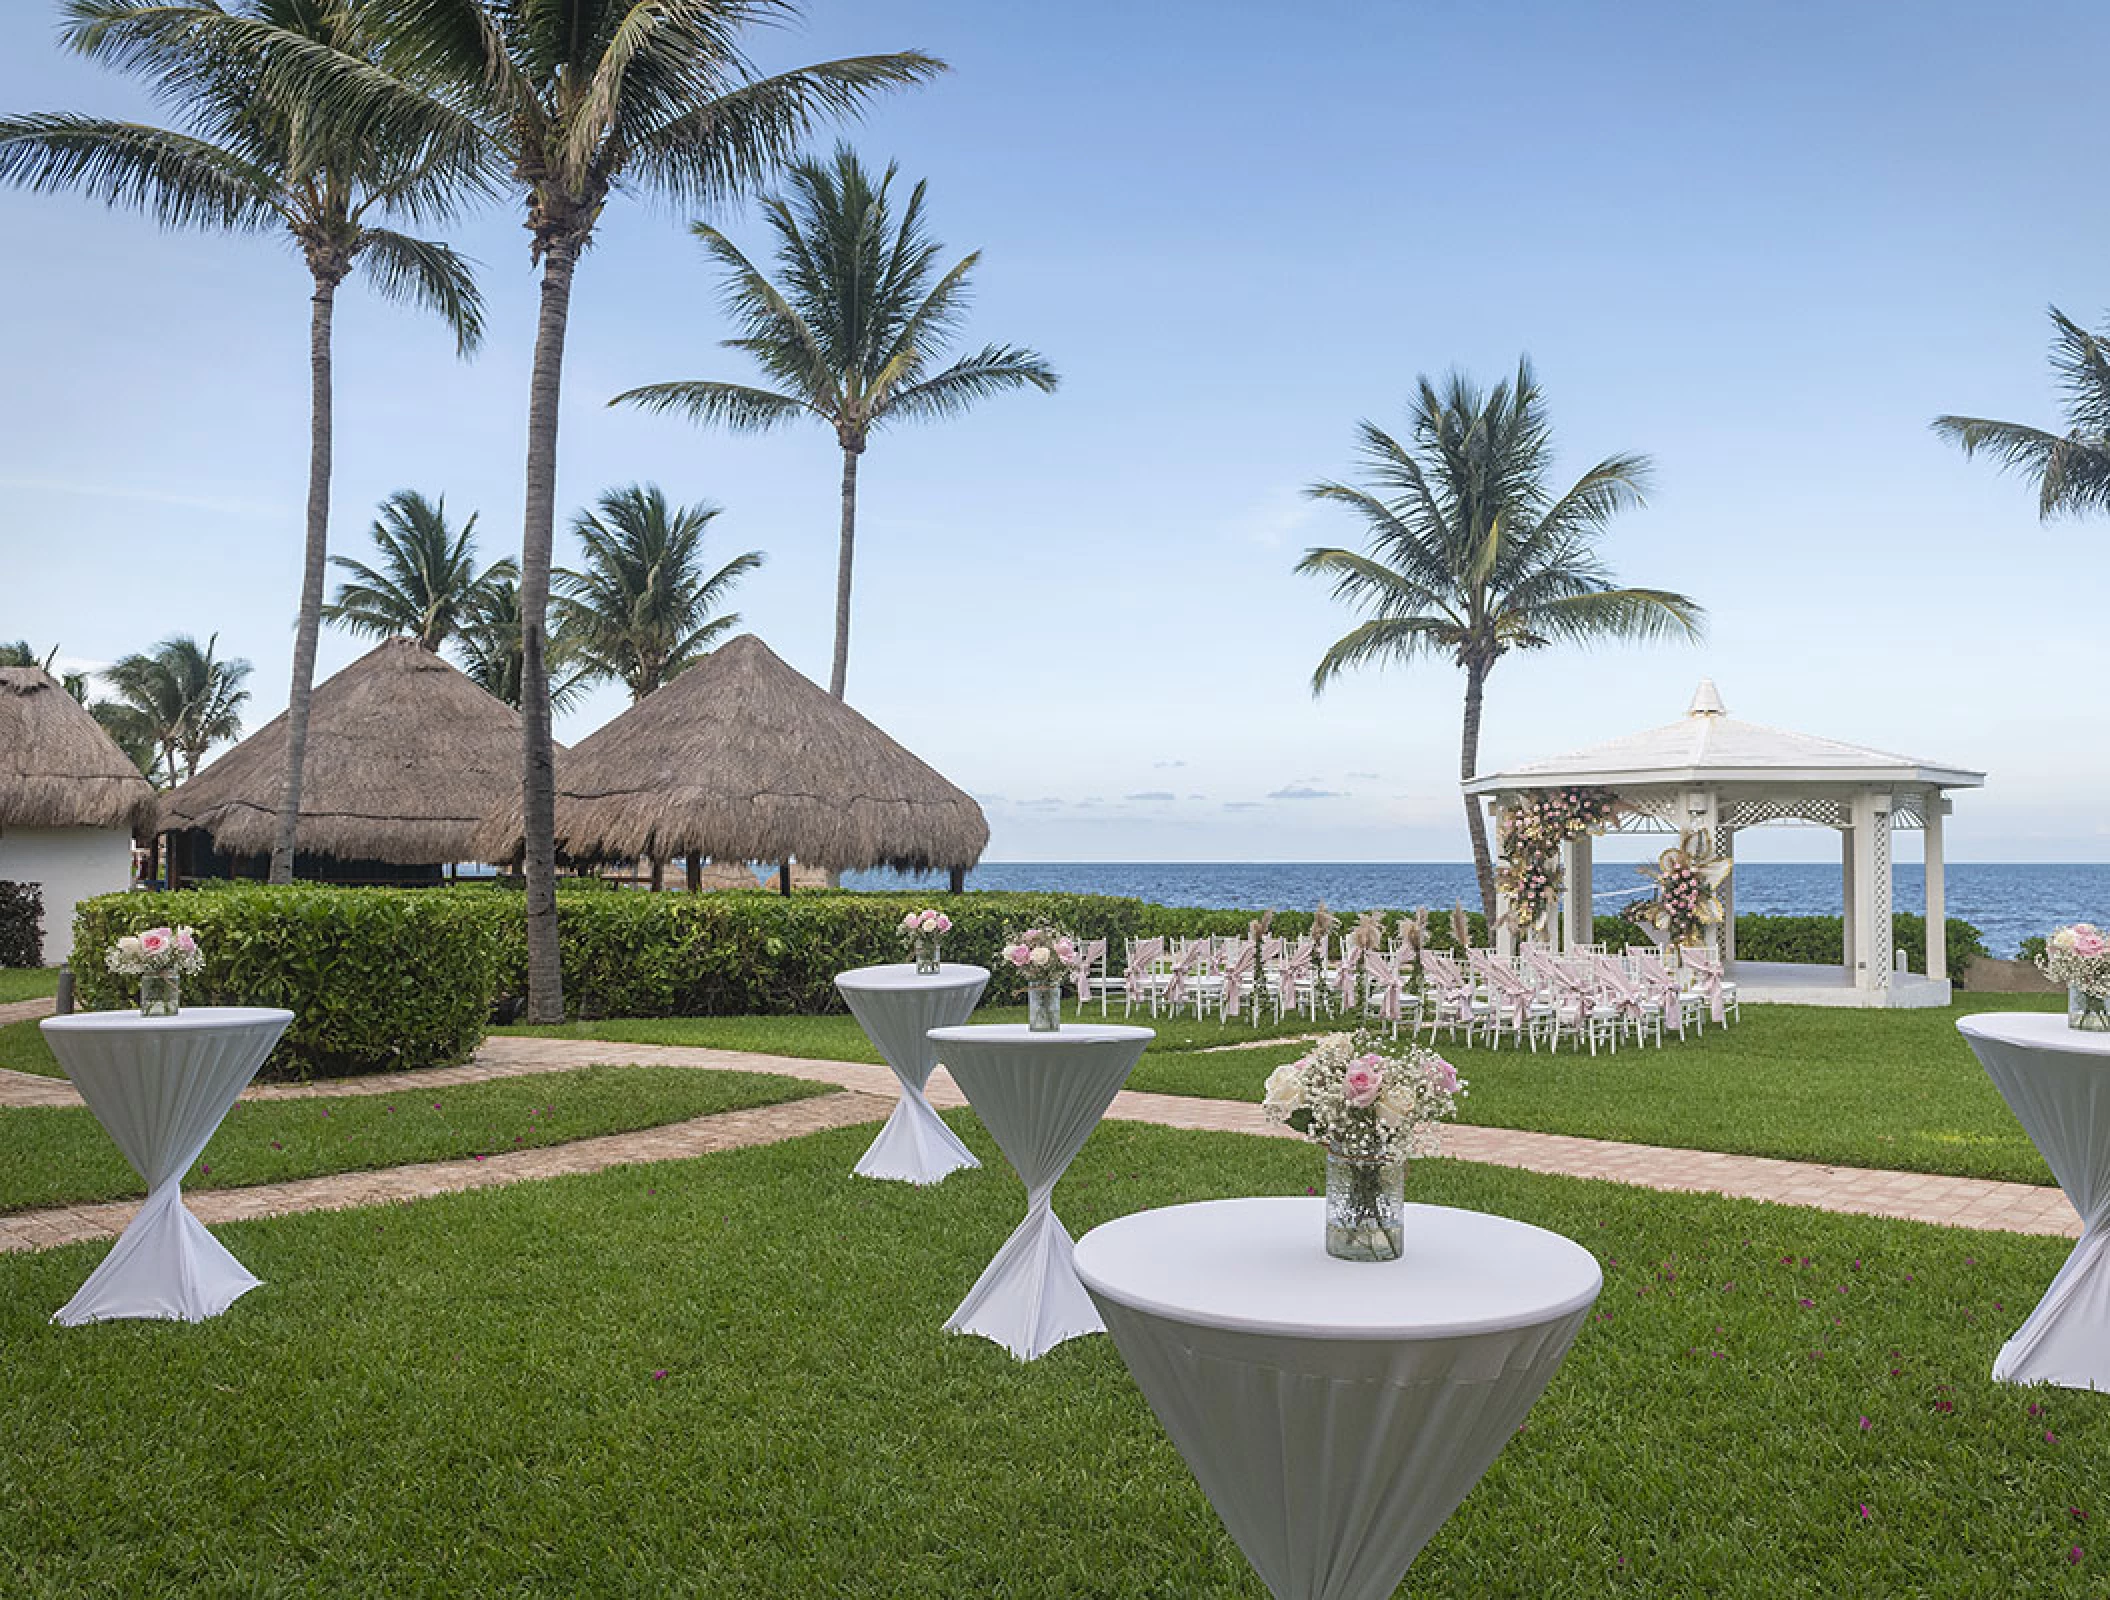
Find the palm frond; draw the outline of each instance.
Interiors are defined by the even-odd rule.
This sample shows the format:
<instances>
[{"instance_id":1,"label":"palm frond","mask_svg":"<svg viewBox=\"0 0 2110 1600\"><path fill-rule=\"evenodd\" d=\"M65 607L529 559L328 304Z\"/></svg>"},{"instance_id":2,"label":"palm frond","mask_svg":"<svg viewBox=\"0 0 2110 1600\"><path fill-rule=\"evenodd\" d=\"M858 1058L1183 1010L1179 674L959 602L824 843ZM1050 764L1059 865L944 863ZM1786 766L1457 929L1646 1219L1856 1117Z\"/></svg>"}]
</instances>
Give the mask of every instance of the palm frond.
<instances>
[{"instance_id":1,"label":"palm frond","mask_svg":"<svg viewBox=\"0 0 2110 1600\"><path fill-rule=\"evenodd\" d=\"M857 116L878 94L928 81L947 69L942 60L914 51L839 59L746 82L637 136L629 158L629 176L679 202L708 206L726 202L763 184L783 167L822 122Z\"/></svg>"},{"instance_id":2,"label":"palm frond","mask_svg":"<svg viewBox=\"0 0 2110 1600\"><path fill-rule=\"evenodd\" d=\"M466 357L478 347L483 333L483 304L470 261L444 243L416 239L388 229L362 229L360 253L373 289L387 299L433 311L455 335L458 354Z\"/></svg>"},{"instance_id":3,"label":"palm frond","mask_svg":"<svg viewBox=\"0 0 2110 1600\"><path fill-rule=\"evenodd\" d=\"M747 386L707 381L677 381L643 386L623 392L609 401L609 405L633 405L653 413L679 413L700 424L725 427L738 432L763 432L809 414L827 420L826 412L805 400Z\"/></svg>"},{"instance_id":4,"label":"palm frond","mask_svg":"<svg viewBox=\"0 0 2110 1600\"><path fill-rule=\"evenodd\" d=\"M1595 589L1549 601L1517 616L1527 622L1533 633L1548 639L1583 645L1610 642L1645 642L1677 637L1695 641L1704 636L1705 609L1690 597L1670 591L1637 588Z\"/></svg>"},{"instance_id":5,"label":"palm frond","mask_svg":"<svg viewBox=\"0 0 2110 1600\"><path fill-rule=\"evenodd\" d=\"M1433 619L1417 617L1383 617L1367 620L1330 645L1312 674L1311 687L1315 698L1334 680L1353 667L1390 660L1405 663L1418 658L1440 655L1455 647L1450 630Z\"/></svg>"},{"instance_id":6,"label":"palm frond","mask_svg":"<svg viewBox=\"0 0 2110 1600\"><path fill-rule=\"evenodd\" d=\"M1026 386L1051 393L1060 385L1058 375L1041 355L1020 347L991 345L958 360L945 369L895 392L882 414L908 420L919 420L959 414L981 399Z\"/></svg>"},{"instance_id":7,"label":"palm frond","mask_svg":"<svg viewBox=\"0 0 2110 1600\"><path fill-rule=\"evenodd\" d=\"M0 118L0 181L16 183L34 192L78 190L112 205L143 211L165 227L203 226L232 230L256 230L283 220L276 203L278 184L270 174L201 138L149 126L58 112Z\"/></svg>"}]
</instances>

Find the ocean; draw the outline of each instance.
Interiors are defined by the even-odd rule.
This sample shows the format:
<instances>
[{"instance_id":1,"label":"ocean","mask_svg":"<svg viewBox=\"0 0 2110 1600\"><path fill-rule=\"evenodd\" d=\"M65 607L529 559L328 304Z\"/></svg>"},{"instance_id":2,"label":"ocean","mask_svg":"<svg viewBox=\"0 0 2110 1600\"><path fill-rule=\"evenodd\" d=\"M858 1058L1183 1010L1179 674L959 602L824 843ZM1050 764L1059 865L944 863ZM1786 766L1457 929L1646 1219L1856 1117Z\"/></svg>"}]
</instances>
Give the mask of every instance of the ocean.
<instances>
[{"instance_id":1,"label":"ocean","mask_svg":"<svg viewBox=\"0 0 2110 1600\"><path fill-rule=\"evenodd\" d=\"M1446 909L1455 902L1478 905L1472 867L1462 863L1022 863L984 863L968 876L969 889L1038 890L1132 896L1164 905L1220 908L1310 910L1322 898L1335 909ZM2110 864L2022 864L1950 863L1946 872L1948 913L1978 926L1992 954L2012 957L2021 939L2079 919L2110 924ZM1748 862L1736 867L1736 909L1741 913L1839 915L1842 879L1836 864ZM1599 911L1608 914L1649 892L1646 881L1629 864L1598 862L1593 883ZM1918 912L1923 906L1923 868L1915 862L1894 868L1894 902L1898 910ZM874 872L845 875L845 887L877 890L944 886L944 880Z\"/></svg>"}]
</instances>

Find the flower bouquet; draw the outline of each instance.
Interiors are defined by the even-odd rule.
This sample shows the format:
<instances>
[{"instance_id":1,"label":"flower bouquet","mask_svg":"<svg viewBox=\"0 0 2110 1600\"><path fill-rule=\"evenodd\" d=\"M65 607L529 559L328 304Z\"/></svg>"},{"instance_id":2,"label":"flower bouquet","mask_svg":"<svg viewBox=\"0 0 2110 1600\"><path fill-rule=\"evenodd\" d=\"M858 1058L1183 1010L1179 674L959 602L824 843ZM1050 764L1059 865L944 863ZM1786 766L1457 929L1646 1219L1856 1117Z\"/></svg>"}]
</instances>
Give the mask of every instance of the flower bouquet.
<instances>
[{"instance_id":1,"label":"flower bouquet","mask_svg":"<svg viewBox=\"0 0 2110 1600\"><path fill-rule=\"evenodd\" d=\"M180 980L183 975L193 975L203 970L203 958L193 930L189 926L161 927L121 937L105 956L106 969L114 974L140 978L140 1014L149 1017L176 1015L180 1009Z\"/></svg>"},{"instance_id":2,"label":"flower bouquet","mask_svg":"<svg viewBox=\"0 0 2110 1600\"><path fill-rule=\"evenodd\" d=\"M1326 1247L1330 1254L1349 1260L1395 1260L1403 1247L1404 1166L1410 1157L1435 1154L1441 1145L1435 1124L1454 1115L1466 1086L1452 1065L1425 1048L1409 1045L1403 1052L1366 1031L1325 1035L1304 1057L1276 1068L1267 1080L1263 1109L1268 1118L1327 1147Z\"/></svg>"},{"instance_id":3,"label":"flower bouquet","mask_svg":"<svg viewBox=\"0 0 2110 1600\"><path fill-rule=\"evenodd\" d=\"M1029 1012L1028 1023L1031 1031L1055 1031L1059 1029L1062 985L1069 980L1077 955L1075 940L1067 933L1055 928L1029 928L1006 939L1002 957L1023 980L1027 988Z\"/></svg>"},{"instance_id":4,"label":"flower bouquet","mask_svg":"<svg viewBox=\"0 0 2110 1600\"><path fill-rule=\"evenodd\" d=\"M898 931L908 946L918 974L937 974L941 968L940 945L942 937L952 929L951 919L939 910L928 908L920 911L911 911L904 916Z\"/></svg>"},{"instance_id":5,"label":"flower bouquet","mask_svg":"<svg viewBox=\"0 0 2110 1600\"><path fill-rule=\"evenodd\" d=\"M1679 846L1662 852L1654 869L1644 865L1636 870L1657 883L1656 896L1630 913L1663 937L1663 942L1677 948L1705 943L1712 927L1723 922L1724 908L1717 891L1730 876L1733 862L1715 856L1704 833L1683 834Z\"/></svg>"},{"instance_id":6,"label":"flower bouquet","mask_svg":"<svg viewBox=\"0 0 2110 1600\"><path fill-rule=\"evenodd\" d=\"M2092 924L2084 923L2058 928L2046 941L2045 953L2037 959L2040 970L2054 982L2068 985L2068 1026L2081 1031L2110 1032L2110 936Z\"/></svg>"}]
</instances>

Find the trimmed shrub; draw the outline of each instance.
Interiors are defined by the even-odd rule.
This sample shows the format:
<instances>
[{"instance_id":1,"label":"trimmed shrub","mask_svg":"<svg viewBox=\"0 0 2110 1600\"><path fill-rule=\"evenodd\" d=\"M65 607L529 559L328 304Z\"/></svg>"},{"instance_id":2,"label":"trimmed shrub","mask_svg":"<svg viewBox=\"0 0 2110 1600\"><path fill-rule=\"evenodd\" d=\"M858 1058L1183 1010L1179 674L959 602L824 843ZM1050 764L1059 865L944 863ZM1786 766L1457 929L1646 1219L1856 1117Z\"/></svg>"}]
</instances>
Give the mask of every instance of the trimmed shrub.
<instances>
[{"instance_id":1,"label":"trimmed shrub","mask_svg":"<svg viewBox=\"0 0 2110 1600\"><path fill-rule=\"evenodd\" d=\"M43 904L40 884L0 880L0 967L33 968L42 967Z\"/></svg>"},{"instance_id":2,"label":"trimmed shrub","mask_svg":"<svg viewBox=\"0 0 2110 1600\"><path fill-rule=\"evenodd\" d=\"M1837 965L1844 961L1843 918L1836 916L1769 916L1752 914L1737 916L1737 954L1741 960ZM1988 954L1979 929L1962 919L1948 918L1947 923L1948 978L1959 985L1971 957ZM1925 918L1917 913L1895 913L1893 919L1893 945L1907 954L1911 972L1924 971Z\"/></svg>"},{"instance_id":3,"label":"trimmed shrub","mask_svg":"<svg viewBox=\"0 0 2110 1600\"><path fill-rule=\"evenodd\" d=\"M79 1002L84 1009L119 1009L136 1003L137 980L108 973L103 959L118 937L154 926L188 924L197 931L205 970L182 983L185 1004L283 1006L296 1018L263 1070L268 1077L340 1075L420 1068L461 1061L480 1040L498 984L505 928L520 908L490 894L379 889L247 885L155 895L111 894L80 903L75 919L73 961Z\"/></svg>"}]
</instances>

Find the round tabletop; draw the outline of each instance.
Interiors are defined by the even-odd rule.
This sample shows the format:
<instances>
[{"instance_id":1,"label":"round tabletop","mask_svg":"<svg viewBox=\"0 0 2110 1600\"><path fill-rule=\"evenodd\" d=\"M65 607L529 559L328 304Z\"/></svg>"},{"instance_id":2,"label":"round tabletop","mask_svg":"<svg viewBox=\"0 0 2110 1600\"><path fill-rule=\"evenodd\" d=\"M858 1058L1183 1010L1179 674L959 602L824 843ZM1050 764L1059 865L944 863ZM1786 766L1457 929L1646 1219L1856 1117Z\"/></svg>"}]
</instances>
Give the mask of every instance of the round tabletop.
<instances>
[{"instance_id":1,"label":"round tabletop","mask_svg":"<svg viewBox=\"0 0 2110 1600\"><path fill-rule=\"evenodd\" d=\"M996 1024L969 1024L931 1029L928 1037L936 1043L995 1044L1013 1044L1049 1047L1067 1044L1109 1042L1140 1042L1146 1044L1155 1039L1154 1029L1108 1024L1063 1024L1060 1029L1035 1031L1022 1022Z\"/></svg>"},{"instance_id":2,"label":"round tabletop","mask_svg":"<svg viewBox=\"0 0 2110 1600\"><path fill-rule=\"evenodd\" d=\"M158 1032L269 1026L284 1028L292 1023L295 1013L279 1007L185 1007L173 1016L146 1017L133 1010L71 1013L42 1019L40 1029L53 1033L91 1033L146 1030Z\"/></svg>"},{"instance_id":3,"label":"round tabletop","mask_svg":"<svg viewBox=\"0 0 2110 1600\"><path fill-rule=\"evenodd\" d=\"M1505 1331L1555 1321L1588 1307L1601 1289L1601 1272L1592 1254L1565 1236L1510 1219L1467 1210L1414 1204L1405 1207L1405 1249L1396 1263L1346 1262L1325 1252L1323 1198L1252 1197L1193 1203L1135 1213L1094 1228L1075 1246L1075 1269L1092 1293L1150 1316L1235 1332L1332 1340L1428 1340Z\"/></svg>"},{"instance_id":4,"label":"round tabletop","mask_svg":"<svg viewBox=\"0 0 2110 1600\"><path fill-rule=\"evenodd\" d=\"M2110 1033L2084 1031L2070 1027L2063 1011L2057 1012L2002 1012L1973 1014L1959 1019L1956 1026L1967 1039L1984 1039L2007 1045L2046 1051L2103 1056L2110 1062Z\"/></svg>"},{"instance_id":5,"label":"round tabletop","mask_svg":"<svg viewBox=\"0 0 2110 1600\"><path fill-rule=\"evenodd\" d=\"M885 964L854 969L838 974L834 981L839 988L878 992L922 989L938 987L957 987L986 982L990 975L988 969L976 965L946 962L936 974L919 973L913 963Z\"/></svg>"}]
</instances>

